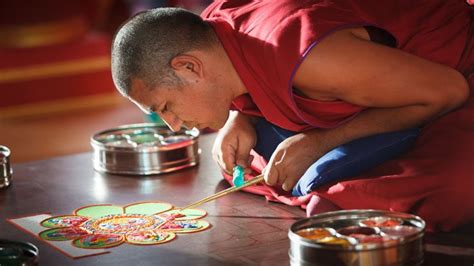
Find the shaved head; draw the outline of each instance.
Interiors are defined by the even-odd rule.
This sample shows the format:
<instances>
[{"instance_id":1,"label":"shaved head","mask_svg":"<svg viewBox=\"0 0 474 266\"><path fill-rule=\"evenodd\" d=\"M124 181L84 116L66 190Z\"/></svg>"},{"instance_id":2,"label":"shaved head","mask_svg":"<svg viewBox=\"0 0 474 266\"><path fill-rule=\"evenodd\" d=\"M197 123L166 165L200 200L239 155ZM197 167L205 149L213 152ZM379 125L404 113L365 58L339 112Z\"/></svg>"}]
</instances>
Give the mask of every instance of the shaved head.
<instances>
[{"instance_id":1,"label":"shaved head","mask_svg":"<svg viewBox=\"0 0 474 266\"><path fill-rule=\"evenodd\" d=\"M177 56L193 50L208 49L219 42L211 26L197 15L184 9L178 8L158 8L139 13L131 18L119 29L114 38L112 46L112 76L116 87L123 96L129 96L132 78L141 79L149 89L162 85L169 86L176 86L181 82L170 66L171 60Z\"/></svg>"}]
</instances>

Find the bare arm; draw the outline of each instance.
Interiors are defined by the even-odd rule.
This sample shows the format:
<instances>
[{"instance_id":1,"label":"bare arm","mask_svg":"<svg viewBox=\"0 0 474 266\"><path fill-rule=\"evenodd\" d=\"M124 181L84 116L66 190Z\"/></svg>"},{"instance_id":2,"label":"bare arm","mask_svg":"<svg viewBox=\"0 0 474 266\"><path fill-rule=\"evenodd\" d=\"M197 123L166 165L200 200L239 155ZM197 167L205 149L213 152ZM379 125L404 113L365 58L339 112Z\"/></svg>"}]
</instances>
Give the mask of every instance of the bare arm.
<instances>
[{"instance_id":1,"label":"bare arm","mask_svg":"<svg viewBox=\"0 0 474 266\"><path fill-rule=\"evenodd\" d=\"M350 122L336 129L328 131L324 135L331 135L330 131L334 131L341 140L336 142L336 146L354 139L379 133L400 130L420 125L445 113L459 106L468 98L468 84L462 75L454 69L422 59L402 51L373 43L355 35L353 30L345 30L334 34L325 39L311 51L295 75L294 84L301 92L311 98L316 98L320 95L329 99L340 100L362 106L371 107Z\"/></svg>"},{"instance_id":2,"label":"bare arm","mask_svg":"<svg viewBox=\"0 0 474 266\"><path fill-rule=\"evenodd\" d=\"M312 130L295 136L280 144L272 157L266 170L266 182L271 185L279 183L287 190L291 189L310 164L330 150L337 146L359 138L385 132L401 130L421 125L459 106L468 98L468 85L463 76L454 69L428 61L400 50L376 44L361 37L359 29L350 29L334 33L323 40L313 48L297 71L293 82L298 91L307 97L322 100L340 100L369 108L361 113L349 122L336 128L328 130Z\"/></svg>"}]
</instances>

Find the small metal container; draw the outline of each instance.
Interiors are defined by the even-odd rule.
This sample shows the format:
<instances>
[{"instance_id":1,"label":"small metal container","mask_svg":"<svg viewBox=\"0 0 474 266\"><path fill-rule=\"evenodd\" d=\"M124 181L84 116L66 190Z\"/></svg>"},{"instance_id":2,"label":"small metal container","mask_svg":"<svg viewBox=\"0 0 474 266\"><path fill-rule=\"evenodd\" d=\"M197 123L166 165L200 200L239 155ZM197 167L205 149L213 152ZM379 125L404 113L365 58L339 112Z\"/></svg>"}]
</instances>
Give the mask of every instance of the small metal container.
<instances>
[{"instance_id":1,"label":"small metal container","mask_svg":"<svg viewBox=\"0 0 474 266\"><path fill-rule=\"evenodd\" d=\"M30 243L26 242L20 242L0 239L0 265L9 265L34 266L38 265L39 261L39 251L37 247Z\"/></svg>"},{"instance_id":2,"label":"small metal container","mask_svg":"<svg viewBox=\"0 0 474 266\"><path fill-rule=\"evenodd\" d=\"M344 210L342 211L328 212L300 220L294 223L289 230L290 247L289 251L290 265L322 265L326 266L345 265L388 265L392 266L399 265L421 265L423 261L423 239L425 223L420 217L405 213L376 210ZM332 235L321 238L315 238L314 235L321 235L320 230L325 230ZM315 230L316 234L311 234L311 230Z\"/></svg>"},{"instance_id":3,"label":"small metal container","mask_svg":"<svg viewBox=\"0 0 474 266\"><path fill-rule=\"evenodd\" d=\"M199 131L196 129L186 130L184 129L178 132L173 132L166 127L151 123L144 123L142 124L136 124L126 125L102 131L95 134L91 137L91 144L94 150L93 159L94 169L101 172L105 172L117 174L148 175L166 173L197 165L199 161L200 150L198 146Z\"/></svg>"},{"instance_id":4,"label":"small metal container","mask_svg":"<svg viewBox=\"0 0 474 266\"><path fill-rule=\"evenodd\" d=\"M12 171L10 164L10 150L5 146L0 145L0 189L8 187L11 183Z\"/></svg>"}]
</instances>

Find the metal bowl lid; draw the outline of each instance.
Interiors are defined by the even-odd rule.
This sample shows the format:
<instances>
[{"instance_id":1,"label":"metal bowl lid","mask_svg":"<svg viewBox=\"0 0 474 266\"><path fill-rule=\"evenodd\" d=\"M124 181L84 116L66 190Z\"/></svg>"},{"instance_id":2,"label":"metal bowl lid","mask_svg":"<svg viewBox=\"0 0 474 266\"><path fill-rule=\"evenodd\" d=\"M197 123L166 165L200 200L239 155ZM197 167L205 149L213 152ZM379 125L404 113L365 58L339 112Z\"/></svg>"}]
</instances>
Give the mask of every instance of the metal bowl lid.
<instances>
[{"instance_id":1,"label":"metal bowl lid","mask_svg":"<svg viewBox=\"0 0 474 266\"><path fill-rule=\"evenodd\" d=\"M111 151L128 151L135 152L139 151L148 152L152 152L175 149L189 145L199 137L199 130L195 129L183 129L177 132L173 132L166 127L151 123L142 123L140 124L136 124L124 125L114 128L98 132L91 137L91 146Z\"/></svg>"},{"instance_id":2,"label":"metal bowl lid","mask_svg":"<svg viewBox=\"0 0 474 266\"><path fill-rule=\"evenodd\" d=\"M423 237L425 226L424 220L417 216L406 213L367 209L362 209L358 210L344 210L324 213L302 219L294 223L290 228L288 235L290 240L298 242L300 245L332 250L370 250L399 245L416 240ZM301 236L297 232L300 230L312 228L331 228L339 232L335 236L340 236L343 231L354 227L361 226L361 222L375 217L384 217L402 221L403 225L397 225L391 228L391 230L377 227L374 231L385 237L390 235L386 232L394 233L393 238L397 241L386 241L379 243L360 243L342 246L340 245L323 245ZM404 230L399 235L395 235L397 230ZM407 228L413 229L408 232Z\"/></svg>"},{"instance_id":3,"label":"metal bowl lid","mask_svg":"<svg viewBox=\"0 0 474 266\"><path fill-rule=\"evenodd\" d=\"M94 159L93 157L94 168L100 172L105 172L117 174L138 175L146 175L166 173L197 165L199 160L200 151L198 144L199 130L195 129L183 129L177 132L173 132L165 126L159 125L151 123L125 125L98 132L91 137L91 144L94 150Z\"/></svg>"}]
</instances>

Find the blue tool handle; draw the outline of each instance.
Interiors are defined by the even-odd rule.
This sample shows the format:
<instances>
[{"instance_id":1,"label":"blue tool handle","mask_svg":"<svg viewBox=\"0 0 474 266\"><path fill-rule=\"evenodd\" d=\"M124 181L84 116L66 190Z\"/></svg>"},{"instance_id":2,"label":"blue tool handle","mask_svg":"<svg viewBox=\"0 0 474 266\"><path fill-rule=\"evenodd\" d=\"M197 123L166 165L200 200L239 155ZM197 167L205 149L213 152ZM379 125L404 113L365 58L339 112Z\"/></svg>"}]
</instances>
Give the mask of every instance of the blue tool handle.
<instances>
[{"instance_id":1,"label":"blue tool handle","mask_svg":"<svg viewBox=\"0 0 474 266\"><path fill-rule=\"evenodd\" d=\"M233 169L233 182L234 186L239 187L243 185L245 181L244 180L244 170L242 166L236 165Z\"/></svg>"}]
</instances>

